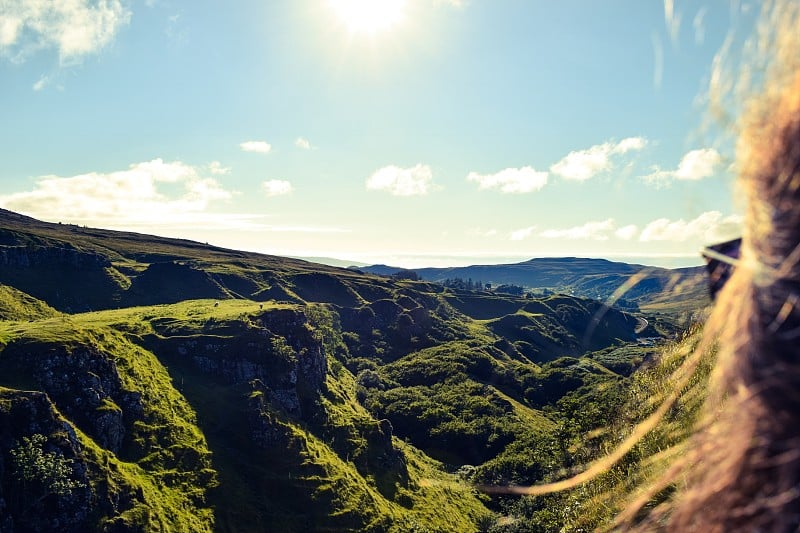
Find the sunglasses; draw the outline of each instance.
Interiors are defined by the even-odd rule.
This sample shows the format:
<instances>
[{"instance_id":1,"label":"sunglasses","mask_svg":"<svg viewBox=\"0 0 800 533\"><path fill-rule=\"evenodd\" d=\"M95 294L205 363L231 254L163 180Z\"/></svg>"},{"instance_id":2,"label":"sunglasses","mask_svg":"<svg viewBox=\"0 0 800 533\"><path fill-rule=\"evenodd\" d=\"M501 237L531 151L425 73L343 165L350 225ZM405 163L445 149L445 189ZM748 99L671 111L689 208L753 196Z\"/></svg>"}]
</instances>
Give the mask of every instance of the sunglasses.
<instances>
[{"instance_id":1,"label":"sunglasses","mask_svg":"<svg viewBox=\"0 0 800 533\"><path fill-rule=\"evenodd\" d=\"M708 275L709 291L712 301L723 287L732 274L735 268L739 263L741 244L741 238L736 239L713 245L704 248L701 253L706 262L706 268Z\"/></svg>"}]
</instances>

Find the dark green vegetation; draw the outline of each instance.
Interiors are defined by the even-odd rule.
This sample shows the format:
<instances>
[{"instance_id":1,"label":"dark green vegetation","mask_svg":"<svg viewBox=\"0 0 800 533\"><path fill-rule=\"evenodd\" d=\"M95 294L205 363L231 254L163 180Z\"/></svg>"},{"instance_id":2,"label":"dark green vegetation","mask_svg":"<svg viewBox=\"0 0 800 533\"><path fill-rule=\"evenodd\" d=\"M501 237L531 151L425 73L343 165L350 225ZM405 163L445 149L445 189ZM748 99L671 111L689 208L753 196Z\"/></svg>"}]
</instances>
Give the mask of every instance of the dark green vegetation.
<instances>
[{"instance_id":1,"label":"dark green vegetation","mask_svg":"<svg viewBox=\"0 0 800 533\"><path fill-rule=\"evenodd\" d=\"M672 394L678 392L678 398L649 432L643 433L631 450L610 468L600 470L596 477L574 489L533 497L505 497L500 504L506 515L504 522L493 525L490 533L505 533L616 530L621 519L635 523L662 503L668 504L682 480L676 479L663 486L660 482L665 472L685 454L691 435L700 416L715 355L713 349L702 353L695 352L702 331L694 329L679 341L664 347L657 362L636 372L629 381L624 402L614 417L605 421L602 431L587 434L591 441L572 444L580 448L584 463L607 456ZM696 358L696 368L690 371L687 362Z\"/></svg>"},{"instance_id":2,"label":"dark green vegetation","mask_svg":"<svg viewBox=\"0 0 800 533\"><path fill-rule=\"evenodd\" d=\"M610 426L628 397L634 369L657 354L657 348L637 344L637 337L668 338L677 332L668 316L634 316L587 299L557 294L537 298L453 289L403 276L392 279L289 259L221 249L187 241L45 223L0 210L0 530L129 531L472 531L499 528L494 515L508 503L476 492L476 484L528 484L563 476L599 452L596 430ZM511 506L519 525L533 517Z\"/></svg>"}]
</instances>

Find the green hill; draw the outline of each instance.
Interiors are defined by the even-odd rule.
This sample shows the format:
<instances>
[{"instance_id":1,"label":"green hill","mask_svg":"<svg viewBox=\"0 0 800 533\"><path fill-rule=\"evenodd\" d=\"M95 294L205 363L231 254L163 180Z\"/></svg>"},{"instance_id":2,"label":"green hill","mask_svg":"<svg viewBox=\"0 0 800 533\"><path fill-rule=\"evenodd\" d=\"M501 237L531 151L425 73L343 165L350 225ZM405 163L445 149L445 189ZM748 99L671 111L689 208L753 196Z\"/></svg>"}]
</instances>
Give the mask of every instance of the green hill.
<instances>
[{"instance_id":1,"label":"green hill","mask_svg":"<svg viewBox=\"0 0 800 533\"><path fill-rule=\"evenodd\" d=\"M430 282L393 279L291 259L222 249L192 242L42 222L0 210L0 354L0 530L131 531L476 531L491 528L502 501L476 492L475 484L536 483L580 462L586 453L567 444L609 423L622 404L634 368L653 357L655 348L638 345L637 336L670 336L674 330L668 321L634 316L587 299L563 295L535 298L452 290Z\"/></svg>"}]
</instances>

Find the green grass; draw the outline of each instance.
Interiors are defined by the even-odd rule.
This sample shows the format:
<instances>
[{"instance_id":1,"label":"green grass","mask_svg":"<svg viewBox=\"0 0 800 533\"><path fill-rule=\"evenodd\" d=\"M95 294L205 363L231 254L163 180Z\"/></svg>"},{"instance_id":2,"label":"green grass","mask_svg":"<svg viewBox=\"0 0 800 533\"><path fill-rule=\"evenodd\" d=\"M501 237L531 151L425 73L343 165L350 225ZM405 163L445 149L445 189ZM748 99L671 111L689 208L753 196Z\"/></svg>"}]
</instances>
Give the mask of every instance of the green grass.
<instances>
[{"instance_id":1,"label":"green grass","mask_svg":"<svg viewBox=\"0 0 800 533\"><path fill-rule=\"evenodd\" d=\"M203 434L196 424L195 412L173 385L169 374L153 354L135 345L115 330L92 323L86 323L72 317L59 317L32 323L0 323L7 342L0 354L1 383L7 387L31 389L41 386L42 373L53 349L74 353L90 351L97 357L113 360L113 375L104 376L113 383L117 378L122 388L116 397L104 397L95 411L98 415L107 412L122 412L121 403L131 394L136 395L141 413L128 412L123 415L135 419L127 428L125 440L118 456L103 450L89 437L93 430L91 426L82 427L74 420L69 421L80 435L83 448L94 453L86 460L107 473L95 472L100 478L116 472L124 482L127 491L140 494L139 502L118 516L107 515L104 519L134 524L147 530L211 531L211 511L203 503L205 492L216 483L210 460L210 453ZM66 366L64 371L76 371L75 367ZM87 422L95 415L87 413Z\"/></svg>"},{"instance_id":2,"label":"green grass","mask_svg":"<svg viewBox=\"0 0 800 533\"><path fill-rule=\"evenodd\" d=\"M0 285L0 321L29 321L58 316L60 313L48 305L46 303L16 289L5 285Z\"/></svg>"},{"instance_id":3,"label":"green grass","mask_svg":"<svg viewBox=\"0 0 800 533\"><path fill-rule=\"evenodd\" d=\"M682 455L699 416L714 358L712 353L700 359L700 365L680 392L679 399L658 422L653 429L640 437L632 449L618 462L609 468L601 471L590 481L574 489L542 496L520 498L511 506L509 525L494 529L498 533L523 530L560 531L588 531L613 529L616 517L651 486L666 470L674 458ZM700 333L695 331L681 340L664 348L655 364L634 374L623 395L625 399L617 414L586 438L574 442L574 455L581 458L581 465L586 465L613 452L620 443L674 391L684 364L695 349ZM669 486L667 490L652 494L646 507L650 507L669 497L671 490ZM591 401L584 399L576 404L575 409L591 412Z\"/></svg>"}]
</instances>

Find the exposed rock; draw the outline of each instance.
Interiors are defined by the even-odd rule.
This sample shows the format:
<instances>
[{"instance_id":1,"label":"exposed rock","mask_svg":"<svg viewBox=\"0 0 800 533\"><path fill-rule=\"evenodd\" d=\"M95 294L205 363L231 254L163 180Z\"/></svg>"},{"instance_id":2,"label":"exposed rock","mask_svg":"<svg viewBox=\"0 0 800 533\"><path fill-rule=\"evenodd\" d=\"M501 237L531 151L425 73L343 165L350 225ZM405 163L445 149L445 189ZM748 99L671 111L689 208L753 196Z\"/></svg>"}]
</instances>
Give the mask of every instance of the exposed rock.
<instances>
[{"instance_id":1,"label":"exposed rock","mask_svg":"<svg viewBox=\"0 0 800 533\"><path fill-rule=\"evenodd\" d=\"M111 356L89 346L68 347L53 345L42 351L39 346L20 347L18 358L23 358L37 383L59 406L62 412L96 440L99 445L116 453L121 449L126 433L126 427L142 417L141 395L123 390L116 363Z\"/></svg>"},{"instance_id":2,"label":"exposed rock","mask_svg":"<svg viewBox=\"0 0 800 533\"><path fill-rule=\"evenodd\" d=\"M2 456L0 465L0 531L51 531L78 532L87 530L87 519L92 511L96 498L91 489L81 447L73 428L58 415L53 404L44 393L6 390L0 390L0 451ZM10 451L20 444L24 437L31 437L36 434L46 436L43 453L53 453L61 457L71 465L70 479L75 483L71 490L55 493L36 482L22 484L13 473L15 468ZM4 494L4 487L9 491Z\"/></svg>"},{"instance_id":3,"label":"exposed rock","mask_svg":"<svg viewBox=\"0 0 800 533\"><path fill-rule=\"evenodd\" d=\"M163 348L172 350L181 357L189 357L196 367L203 372L220 376L227 382L237 384L250 383L256 380L264 385L266 397L278 408L294 416L301 417L313 407L324 384L328 366L324 345L311 328L308 317L301 311L292 309L276 309L262 312L246 329L240 322L238 331L228 339L218 335L214 328L209 329L208 336L196 336L190 339L158 339ZM219 323L217 327L221 330L235 328L230 324Z\"/></svg>"},{"instance_id":4,"label":"exposed rock","mask_svg":"<svg viewBox=\"0 0 800 533\"><path fill-rule=\"evenodd\" d=\"M250 430L250 436L253 442L260 447L267 449L277 448L285 450L290 439L290 429L279 420L275 413L270 410L269 401L266 397L270 392L264 383L259 380L254 380L250 383L253 389L248 401L248 422Z\"/></svg>"},{"instance_id":5,"label":"exposed rock","mask_svg":"<svg viewBox=\"0 0 800 533\"><path fill-rule=\"evenodd\" d=\"M112 265L106 257L96 253L81 251L74 248L66 247L42 246L32 245L30 246L0 246L0 266L11 268L29 268L45 266L49 268L58 267L68 267L82 270L107 268Z\"/></svg>"}]
</instances>

